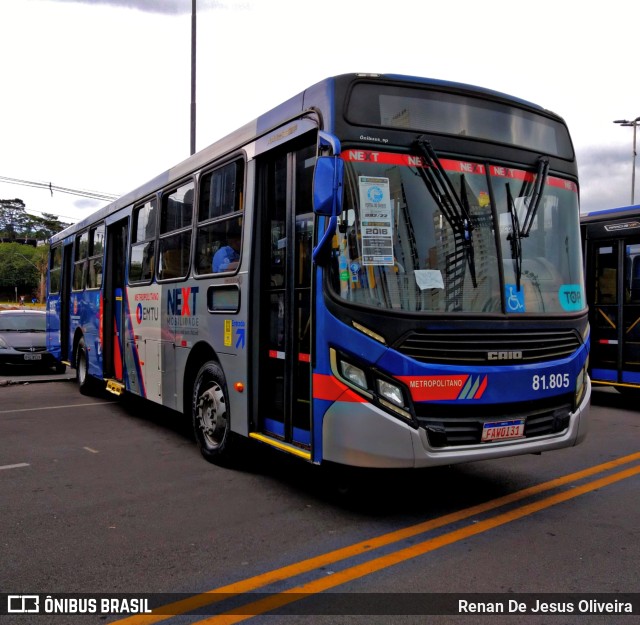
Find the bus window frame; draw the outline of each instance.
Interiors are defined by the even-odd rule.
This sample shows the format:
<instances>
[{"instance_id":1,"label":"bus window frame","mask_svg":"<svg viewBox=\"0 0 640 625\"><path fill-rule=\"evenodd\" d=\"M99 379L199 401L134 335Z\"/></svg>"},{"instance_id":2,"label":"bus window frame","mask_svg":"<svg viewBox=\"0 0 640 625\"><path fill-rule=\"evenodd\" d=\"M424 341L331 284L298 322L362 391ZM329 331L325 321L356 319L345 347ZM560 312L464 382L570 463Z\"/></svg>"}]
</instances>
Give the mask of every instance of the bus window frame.
<instances>
[{"instance_id":1,"label":"bus window frame","mask_svg":"<svg viewBox=\"0 0 640 625\"><path fill-rule=\"evenodd\" d=\"M61 290L62 271L63 261L63 252L64 246L62 242L52 247L49 253L49 292L52 294L59 294ZM52 278L55 274L57 277L57 287L54 291L52 288Z\"/></svg>"},{"instance_id":2,"label":"bus window frame","mask_svg":"<svg viewBox=\"0 0 640 625\"><path fill-rule=\"evenodd\" d=\"M238 272L242 259L242 250L244 239L246 186L247 166L245 154L243 153L220 162L216 162L209 167L202 170L198 178L198 184L197 205L195 214L193 268L195 276L201 278L222 275L232 275ZM224 226L228 233L228 225L235 220L239 220L240 240L238 253L239 257L235 267L230 270L215 272L212 266L213 256L220 247L208 251L206 256L206 264L202 263L207 270L201 272L199 259L195 255L200 255L199 248L199 241L200 233L208 229L214 230L216 226ZM201 220L201 207L203 182L208 176L212 177L217 172L231 165L242 166L242 171L238 173L237 168L235 178L236 182L241 178L241 184L234 194L234 210L211 217L207 217ZM218 243L222 244L222 238Z\"/></svg>"},{"instance_id":3,"label":"bus window frame","mask_svg":"<svg viewBox=\"0 0 640 625\"><path fill-rule=\"evenodd\" d=\"M87 269L88 265L89 235L89 230L87 227L75 235L73 245L73 267L71 285L71 292L81 292L85 290ZM76 275L79 270L81 271L80 280L80 286L76 288ZM86 245L83 245L82 239L86 234ZM84 251L85 256L79 256Z\"/></svg>"},{"instance_id":4,"label":"bus window frame","mask_svg":"<svg viewBox=\"0 0 640 625\"><path fill-rule=\"evenodd\" d=\"M157 275L157 268L158 230L159 230L158 217L160 211L158 210L159 200L157 193L134 204L131 211L131 224L129 239L129 254L127 272L127 281L130 286L140 286L152 284ZM131 266L134 248L147 245L153 243L150 267L151 274L149 278L145 278L138 280L131 279ZM153 214L153 237L138 240L137 236L138 222L137 218L139 213L147 204L151 204L150 212Z\"/></svg>"},{"instance_id":5,"label":"bus window frame","mask_svg":"<svg viewBox=\"0 0 640 625\"><path fill-rule=\"evenodd\" d=\"M89 233L87 264L86 268L84 290L101 290L104 276L104 258L106 247L106 226L104 220L89 227L88 231ZM96 278L99 274L100 279L95 286L90 286L89 282L89 278L91 274L91 267L98 261L100 261L100 272L96 274ZM101 250L95 254L95 234L98 230L102 230L102 235Z\"/></svg>"},{"instance_id":6,"label":"bus window frame","mask_svg":"<svg viewBox=\"0 0 640 625\"><path fill-rule=\"evenodd\" d=\"M197 187L195 175L190 175L160 191L159 218L157 235L156 268L156 279L159 284L174 281L185 280L190 274L192 264L194 220L194 211L197 204L197 197L196 193ZM168 198L182 188L191 185L192 196L191 217L188 226L184 226L163 232L163 219L167 206ZM181 238L187 234L189 243L186 266L183 272L178 275L161 276L168 270L159 270L164 259L164 255L168 250L163 249L163 243L174 237ZM168 249L181 251L185 249L181 246ZM189 191L185 191L185 198Z\"/></svg>"}]
</instances>

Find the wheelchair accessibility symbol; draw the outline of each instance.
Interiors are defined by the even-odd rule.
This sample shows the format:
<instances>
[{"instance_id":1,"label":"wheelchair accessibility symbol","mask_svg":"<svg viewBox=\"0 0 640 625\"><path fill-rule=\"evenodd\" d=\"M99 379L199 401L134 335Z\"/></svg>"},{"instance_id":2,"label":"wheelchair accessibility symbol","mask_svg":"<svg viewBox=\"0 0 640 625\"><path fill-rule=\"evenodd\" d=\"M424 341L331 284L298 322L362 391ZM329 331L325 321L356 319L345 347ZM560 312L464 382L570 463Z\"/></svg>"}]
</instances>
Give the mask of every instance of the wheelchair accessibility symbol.
<instances>
[{"instance_id":1,"label":"wheelchair accessibility symbol","mask_svg":"<svg viewBox=\"0 0 640 625\"><path fill-rule=\"evenodd\" d=\"M505 286L506 304L507 312L513 312L520 313L525 312L524 294L524 290L522 289L518 291L515 284L506 284Z\"/></svg>"}]
</instances>

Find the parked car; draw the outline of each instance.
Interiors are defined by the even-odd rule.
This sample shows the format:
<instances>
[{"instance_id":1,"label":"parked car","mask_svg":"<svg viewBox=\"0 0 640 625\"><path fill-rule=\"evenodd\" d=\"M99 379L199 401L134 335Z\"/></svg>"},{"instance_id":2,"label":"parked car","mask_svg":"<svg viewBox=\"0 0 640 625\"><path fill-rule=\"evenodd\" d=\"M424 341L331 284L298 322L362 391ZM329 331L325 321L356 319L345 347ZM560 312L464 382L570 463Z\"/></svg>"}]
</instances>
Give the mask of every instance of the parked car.
<instances>
[{"instance_id":1,"label":"parked car","mask_svg":"<svg viewBox=\"0 0 640 625\"><path fill-rule=\"evenodd\" d=\"M17 370L17 367L26 368L55 368L57 373L63 373L66 369L65 365L56 360L47 350L46 339L46 312L37 310L0 310L0 370Z\"/></svg>"}]
</instances>

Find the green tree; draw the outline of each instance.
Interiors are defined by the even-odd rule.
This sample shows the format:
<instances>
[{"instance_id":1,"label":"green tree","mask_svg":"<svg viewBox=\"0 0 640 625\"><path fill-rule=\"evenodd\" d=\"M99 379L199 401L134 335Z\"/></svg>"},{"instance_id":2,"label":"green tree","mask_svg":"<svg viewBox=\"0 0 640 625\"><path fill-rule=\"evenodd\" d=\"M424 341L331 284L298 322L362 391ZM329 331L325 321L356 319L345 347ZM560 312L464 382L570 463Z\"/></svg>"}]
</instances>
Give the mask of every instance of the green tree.
<instances>
[{"instance_id":1,"label":"green tree","mask_svg":"<svg viewBox=\"0 0 640 625\"><path fill-rule=\"evenodd\" d=\"M13 241L20 237L24 237L27 229L28 216L25 210L25 203L20 199L16 198L8 200L0 200L0 235Z\"/></svg>"},{"instance_id":2,"label":"green tree","mask_svg":"<svg viewBox=\"0 0 640 625\"><path fill-rule=\"evenodd\" d=\"M0 200L0 236L12 242L29 238L34 238L40 241L44 241L48 239L54 234L61 231L70 224L60 221L56 215L45 213L40 217L27 213L24 202L18 198L7 200Z\"/></svg>"},{"instance_id":3,"label":"green tree","mask_svg":"<svg viewBox=\"0 0 640 625\"><path fill-rule=\"evenodd\" d=\"M28 294L34 291L38 292L41 302L44 297L43 288L44 282L43 278L46 274L46 264L47 246L35 247L18 243L0 243L0 288L5 292L10 292L17 288L17 292L21 294Z\"/></svg>"}]
</instances>

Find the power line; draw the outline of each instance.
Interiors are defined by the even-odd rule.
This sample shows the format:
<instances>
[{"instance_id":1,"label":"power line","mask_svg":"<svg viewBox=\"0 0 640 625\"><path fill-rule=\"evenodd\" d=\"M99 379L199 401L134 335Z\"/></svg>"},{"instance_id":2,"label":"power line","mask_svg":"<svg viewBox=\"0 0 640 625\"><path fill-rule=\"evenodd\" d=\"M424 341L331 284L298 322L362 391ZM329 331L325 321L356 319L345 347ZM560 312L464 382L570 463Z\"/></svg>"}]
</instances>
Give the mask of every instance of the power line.
<instances>
[{"instance_id":1,"label":"power line","mask_svg":"<svg viewBox=\"0 0 640 625\"><path fill-rule=\"evenodd\" d=\"M0 182L38 188L46 189L50 191L53 196L53 191L109 202L118 198L118 195L94 191L75 189L53 185L50 181L49 183L32 181L0 176Z\"/></svg>"}]
</instances>

